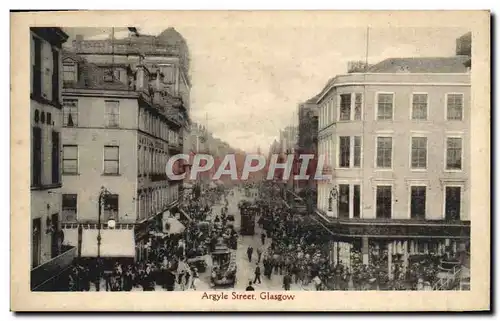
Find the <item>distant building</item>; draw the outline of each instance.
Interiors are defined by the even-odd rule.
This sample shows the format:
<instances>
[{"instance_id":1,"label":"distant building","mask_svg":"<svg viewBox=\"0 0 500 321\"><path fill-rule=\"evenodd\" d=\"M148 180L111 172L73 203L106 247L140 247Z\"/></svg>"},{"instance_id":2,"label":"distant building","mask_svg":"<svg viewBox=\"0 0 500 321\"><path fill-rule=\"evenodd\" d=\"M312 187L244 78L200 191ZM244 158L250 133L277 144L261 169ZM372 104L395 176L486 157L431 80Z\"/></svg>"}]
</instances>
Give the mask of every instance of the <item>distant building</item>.
<instances>
[{"instance_id":1,"label":"distant building","mask_svg":"<svg viewBox=\"0 0 500 321\"><path fill-rule=\"evenodd\" d=\"M466 56L471 57L472 45L472 34L473 33L469 32L459 37L456 41L456 55L460 56Z\"/></svg>"},{"instance_id":2,"label":"distant building","mask_svg":"<svg viewBox=\"0 0 500 321\"><path fill-rule=\"evenodd\" d=\"M39 289L46 290L52 288L51 279L59 274L70 264L75 253L75 248L61 246L63 235L60 230L61 212L61 156L61 105L62 45L69 37L60 28L46 27L39 28L30 28L30 56L31 60L30 87L31 161L31 188L30 199L31 221L31 287L33 291Z\"/></svg>"},{"instance_id":3,"label":"distant building","mask_svg":"<svg viewBox=\"0 0 500 321\"><path fill-rule=\"evenodd\" d=\"M310 161L309 171L308 169L307 173L311 178L307 181L297 181L297 187L298 192L306 186L316 191L316 183L314 179L314 174L317 160L318 140L318 107L316 103L318 96L316 96L299 105L298 110L298 143L297 149L298 155L303 154L313 154L315 158Z\"/></svg>"},{"instance_id":4,"label":"distant building","mask_svg":"<svg viewBox=\"0 0 500 321\"><path fill-rule=\"evenodd\" d=\"M402 255L407 263L408 255L423 253L443 253L446 246L455 249L468 243L470 236L470 133L471 129L470 74L465 64L468 58L463 56L439 58L391 58L374 65L365 73L353 73L334 77L321 92L316 102L319 107L319 155L326 155L333 168L333 181L318 183L318 218L341 238L333 243L334 261L350 262L349 253L353 246L362 250L365 263L368 259L368 244L373 244L377 248Z\"/></svg>"},{"instance_id":5,"label":"distant building","mask_svg":"<svg viewBox=\"0 0 500 321\"><path fill-rule=\"evenodd\" d=\"M296 148L298 137L298 130L297 126L288 126L281 130L280 133L280 151L286 154L293 154Z\"/></svg>"}]
</instances>

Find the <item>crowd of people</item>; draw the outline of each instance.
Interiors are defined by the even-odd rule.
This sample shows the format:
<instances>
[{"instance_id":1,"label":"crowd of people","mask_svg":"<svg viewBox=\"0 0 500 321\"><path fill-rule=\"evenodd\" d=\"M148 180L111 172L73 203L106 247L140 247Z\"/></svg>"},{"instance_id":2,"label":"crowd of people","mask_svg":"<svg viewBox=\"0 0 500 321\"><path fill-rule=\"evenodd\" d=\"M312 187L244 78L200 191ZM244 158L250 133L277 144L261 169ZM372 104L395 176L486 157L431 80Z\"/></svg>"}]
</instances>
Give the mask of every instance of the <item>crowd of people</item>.
<instances>
[{"instance_id":1,"label":"crowd of people","mask_svg":"<svg viewBox=\"0 0 500 321\"><path fill-rule=\"evenodd\" d=\"M412 256L409 261L405 263L400 255L392 255L392 278L389 277L387 251L375 251L375 247L371 244L369 251L370 255L368 265L363 263L360 247L351 246L349 262L343 262L341 258L335 263L329 260L329 241L332 235L327 235L324 230L318 227L316 223L304 216L296 213L281 201L281 196L277 190L273 190L271 185L260 192L256 203L261 208L259 222L265 232L262 238L271 237L272 241L270 246L263 255L263 275L269 279L276 275L282 275L284 289L290 289L290 283L306 285L312 282L316 290L429 290L436 281L441 260L454 256L449 250L443 255L432 253Z\"/></svg>"},{"instance_id":2,"label":"crowd of people","mask_svg":"<svg viewBox=\"0 0 500 321\"><path fill-rule=\"evenodd\" d=\"M226 231L221 228L217 228L217 221L227 220L227 195L228 191L219 187L195 190L180 209L188 215L179 215L178 219L184 226L183 231L172 233L164 233L159 229L149 231L147 246L147 257L141 261L135 262L115 259L111 267L109 261L102 259L76 259L68 275L68 286L70 291L153 291L159 287L167 291L196 289L199 282L200 275L206 268L206 263L203 257L211 251L218 238L225 235ZM220 214L212 213L214 203L226 202Z\"/></svg>"},{"instance_id":3,"label":"crowd of people","mask_svg":"<svg viewBox=\"0 0 500 321\"><path fill-rule=\"evenodd\" d=\"M261 185L258 189L253 186L240 187L246 196L255 199L252 205L257 208L257 223L261 228L260 238L262 246L247 249L248 260L256 258L257 262L254 273L253 283L261 283L262 279L281 278L284 290L290 290L293 283L303 287L311 287L317 290L414 290L431 289L437 280L441 260L451 258L449 249L445 252L446 257L432 253L412 256L405 263L400 255L392 255L392 272L388 271L388 252L381 247L369 245L369 264L364 264L360 246L351 246L348 258L343 257L334 262L331 258L331 236L311 218L295 211L284 203L279 191L272 186ZM189 198L180 209L188 215L178 217L186 229L179 233L152 233L149 237L147 259L138 262L116 261L112 267L105 267L103 261L89 260L77 260L70 272L68 285L71 291L132 291L136 290L151 291L161 287L168 291L196 289L201 274L207 268L204 256L212 252L222 238L231 249L236 249L238 235L232 223L235 218L228 214L228 195L233 192L219 187L194 190ZM213 212L214 204L221 204L221 211Z\"/></svg>"}]
</instances>

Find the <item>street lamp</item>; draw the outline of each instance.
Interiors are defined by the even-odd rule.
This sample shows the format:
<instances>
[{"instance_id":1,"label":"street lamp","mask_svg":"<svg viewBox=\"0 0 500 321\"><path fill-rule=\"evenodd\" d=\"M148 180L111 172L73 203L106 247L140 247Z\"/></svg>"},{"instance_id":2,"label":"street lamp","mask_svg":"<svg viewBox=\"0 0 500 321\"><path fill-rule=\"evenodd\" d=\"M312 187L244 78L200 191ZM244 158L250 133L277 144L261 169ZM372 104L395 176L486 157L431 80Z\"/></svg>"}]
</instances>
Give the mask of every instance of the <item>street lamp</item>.
<instances>
[{"instance_id":1,"label":"street lamp","mask_svg":"<svg viewBox=\"0 0 500 321\"><path fill-rule=\"evenodd\" d=\"M97 247L97 258L100 259L100 250L102 237L101 236L101 221L102 209L105 205L105 200L107 196L112 195L106 188L102 186L99 194L98 205L98 226ZM113 218L109 218L107 224L109 228L114 228L116 224L115 220Z\"/></svg>"},{"instance_id":2,"label":"street lamp","mask_svg":"<svg viewBox=\"0 0 500 321\"><path fill-rule=\"evenodd\" d=\"M336 187L337 186L333 186L331 190L330 189L329 202L328 210L329 212L333 211L333 200L337 199L338 195L338 191ZM338 206L338 201L337 203L337 208ZM336 209L338 210L338 208ZM336 212L338 213L338 211Z\"/></svg>"}]
</instances>

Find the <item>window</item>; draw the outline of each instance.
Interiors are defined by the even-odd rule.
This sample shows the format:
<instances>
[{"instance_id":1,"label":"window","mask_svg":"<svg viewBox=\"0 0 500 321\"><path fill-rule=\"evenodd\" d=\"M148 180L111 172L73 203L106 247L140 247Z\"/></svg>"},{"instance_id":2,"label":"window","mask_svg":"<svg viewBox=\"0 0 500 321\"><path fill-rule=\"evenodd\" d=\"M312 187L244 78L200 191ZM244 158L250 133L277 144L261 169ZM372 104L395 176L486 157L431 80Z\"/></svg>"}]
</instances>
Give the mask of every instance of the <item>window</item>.
<instances>
[{"instance_id":1,"label":"window","mask_svg":"<svg viewBox=\"0 0 500 321\"><path fill-rule=\"evenodd\" d=\"M64 145L63 148L63 174L77 174L78 172L78 146L76 145Z\"/></svg>"},{"instance_id":2,"label":"window","mask_svg":"<svg viewBox=\"0 0 500 321\"><path fill-rule=\"evenodd\" d=\"M76 99L63 99L63 126L68 127L77 127L78 125L78 100Z\"/></svg>"},{"instance_id":3,"label":"window","mask_svg":"<svg viewBox=\"0 0 500 321\"><path fill-rule=\"evenodd\" d=\"M32 186L40 186L42 183L42 141L41 128L37 127L32 127L32 149L33 147L32 154Z\"/></svg>"},{"instance_id":4,"label":"window","mask_svg":"<svg viewBox=\"0 0 500 321\"><path fill-rule=\"evenodd\" d=\"M119 195L117 194L109 194L103 196L103 219L105 223L111 219L118 221L119 203Z\"/></svg>"},{"instance_id":5,"label":"window","mask_svg":"<svg viewBox=\"0 0 500 321\"><path fill-rule=\"evenodd\" d=\"M427 137L412 137L411 154L411 169L426 169L427 163Z\"/></svg>"},{"instance_id":6,"label":"window","mask_svg":"<svg viewBox=\"0 0 500 321\"><path fill-rule=\"evenodd\" d=\"M105 146L104 149L104 173L107 174L119 174L119 147L117 146Z\"/></svg>"},{"instance_id":7,"label":"window","mask_svg":"<svg viewBox=\"0 0 500 321\"><path fill-rule=\"evenodd\" d=\"M412 119L415 120L427 120L427 109L428 101L427 103L428 98L427 94L413 94L412 97Z\"/></svg>"},{"instance_id":8,"label":"window","mask_svg":"<svg viewBox=\"0 0 500 321\"><path fill-rule=\"evenodd\" d=\"M59 104L60 102L60 87L59 82L60 84L59 65L60 61L59 56L59 51L53 48L52 51L53 64L52 77L52 100L57 103Z\"/></svg>"},{"instance_id":9,"label":"window","mask_svg":"<svg viewBox=\"0 0 500 321\"><path fill-rule=\"evenodd\" d=\"M425 219L426 205L426 186L411 186L410 191L410 219Z\"/></svg>"},{"instance_id":10,"label":"window","mask_svg":"<svg viewBox=\"0 0 500 321\"><path fill-rule=\"evenodd\" d=\"M339 167L344 168L349 168L350 166L350 136L340 136L339 139L340 150L339 159Z\"/></svg>"},{"instance_id":11,"label":"window","mask_svg":"<svg viewBox=\"0 0 500 321\"><path fill-rule=\"evenodd\" d=\"M338 207L338 217L341 218L349 218L350 207L349 196L349 185L347 184L340 184L339 186Z\"/></svg>"},{"instance_id":12,"label":"window","mask_svg":"<svg viewBox=\"0 0 500 321\"><path fill-rule=\"evenodd\" d=\"M77 220L77 194L62 194L62 221L65 222L76 222Z\"/></svg>"},{"instance_id":13,"label":"window","mask_svg":"<svg viewBox=\"0 0 500 321\"><path fill-rule=\"evenodd\" d=\"M362 110L362 94L360 93L356 93L355 95L355 99L354 116L354 120L361 120Z\"/></svg>"},{"instance_id":14,"label":"window","mask_svg":"<svg viewBox=\"0 0 500 321\"><path fill-rule=\"evenodd\" d=\"M360 167L361 165L361 137L359 136L355 136L354 139L354 156L353 167Z\"/></svg>"},{"instance_id":15,"label":"window","mask_svg":"<svg viewBox=\"0 0 500 321\"><path fill-rule=\"evenodd\" d=\"M52 184L58 184L61 182L60 175L60 133L55 131L52 131L52 155L51 159L52 165Z\"/></svg>"},{"instance_id":16,"label":"window","mask_svg":"<svg viewBox=\"0 0 500 321\"><path fill-rule=\"evenodd\" d=\"M137 158L137 172L138 176L141 176L142 174L142 150L141 145L138 145Z\"/></svg>"},{"instance_id":17,"label":"window","mask_svg":"<svg viewBox=\"0 0 500 321\"><path fill-rule=\"evenodd\" d=\"M391 218L392 208L392 186L377 186L376 193L376 218Z\"/></svg>"},{"instance_id":18,"label":"window","mask_svg":"<svg viewBox=\"0 0 500 321\"><path fill-rule=\"evenodd\" d=\"M360 185L353 185L353 217L356 218L360 218L361 206L361 196Z\"/></svg>"},{"instance_id":19,"label":"window","mask_svg":"<svg viewBox=\"0 0 500 321\"><path fill-rule=\"evenodd\" d=\"M458 137L448 137L446 147L446 170L462 170L462 138Z\"/></svg>"},{"instance_id":20,"label":"window","mask_svg":"<svg viewBox=\"0 0 500 321\"><path fill-rule=\"evenodd\" d=\"M33 74L32 94L36 97L41 97L42 91L42 44L41 40L37 37L33 37L34 49L34 63L32 72Z\"/></svg>"},{"instance_id":21,"label":"window","mask_svg":"<svg viewBox=\"0 0 500 321\"><path fill-rule=\"evenodd\" d=\"M379 168L391 168L392 166L392 137L377 137L377 146L376 167Z\"/></svg>"},{"instance_id":22,"label":"window","mask_svg":"<svg viewBox=\"0 0 500 321\"><path fill-rule=\"evenodd\" d=\"M77 65L74 63L63 63L63 81L66 82L77 82L78 80L77 69Z\"/></svg>"},{"instance_id":23,"label":"window","mask_svg":"<svg viewBox=\"0 0 500 321\"><path fill-rule=\"evenodd\" d=\"M340 109L339 120L350 120L351 114L351 94L341 94L340 97Z\"/></svg>"},{"instance_id":24,"label":"window","mask_svg":"<svg viewBox=\"0 0 500 321\"><path fill-rule=\"evenodd\" d=\"M104 76L104 81L107 82L113 82L114 79L116 79L115 76L115 71L111 68L104 68L103 72Z\"/></svg>"},{"instance_id":25,"label":"window","mask_svg":"<svg viewBox=\"0 0 500 321\"><path fill-rule=\"evenodd\" d=\"M463 95L461 94L447 94L446 96L447 116L447 120L462 120L463 116Z\"/></svg>"},{"instance_id":26,"label":"window","mask_svg":"<svg viewBox=\"0 0 500 321\"><path fill-rule=\"evenodd\" d=\"M107 127L119 127L119 102L117 101L105 101L106 124Z\"/></svg>"},{"instance_id":27,"label":"window","mask_svg":"<svg viewBox=\"0 0 500 321\"><path fill-rule=\"evenodd\" d=\"M377 120L392 120L393 114L393 101L394 95L392 94L378 94L377 101Z\"/></svg>"},{"instance_id":28,"label":"window","mask_svg":"<svg viewBox=\"0 0 500 321\"><path fill-rule=\"evenodd\" d=\"M461 202L461 187L457 186L446 186L445 191L445 220L460 220Z\"/></svg>"}]
</instances>

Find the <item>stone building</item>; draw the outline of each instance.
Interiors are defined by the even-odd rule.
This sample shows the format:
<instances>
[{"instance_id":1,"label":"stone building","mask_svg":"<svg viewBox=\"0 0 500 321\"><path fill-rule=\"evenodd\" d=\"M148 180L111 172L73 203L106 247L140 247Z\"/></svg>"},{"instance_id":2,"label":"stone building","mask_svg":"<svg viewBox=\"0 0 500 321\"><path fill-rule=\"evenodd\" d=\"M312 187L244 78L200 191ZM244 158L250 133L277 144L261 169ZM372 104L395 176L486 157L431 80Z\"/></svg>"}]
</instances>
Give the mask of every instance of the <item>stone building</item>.
<instances>
[{"instance_id":1,"label":"stone building","mask_svg":"<svg viewBox=\"0 0 500 321\"><path fill-rule=\"evenodd\" d=\"M64 99L63 172L65 185L62 196L66 242L77 245L79 255L89 257L144 259L147 255L148 232L160 229L162 216L170 210L176 210L182 186L181 181L169 181L165 171L168 158L172 155L184 152L184 139L189 127L189 95L190 89L187 47L181 36L172 29L168 29L157 36L133 35L125 39L85 40L77 36L63 62L64 74ZM178 162L174 171L179 172L185 171L185 165ZM101 241L96 242L99 233Z\"/></svg>"},{"instance_id":2,"label":"stone building","mask_svg":"<svg viewBox=\"0 0 500 321\"><path fill-rule=\"evenodd\" d=\"M59 28L48 27L30 28L30 62L31 66L30 81L31 166L31 191L30 195L31 227L31 286L32 290L50 288L51 278L60 273L70 264L75 252L74 248L61 246L62 234L60 230L61 210L61 156L61 105L62 45L69 36Z\"/></svg>"},{"instance_id":3,"label":"stone building","mask_svg":"<svg viewBox=\"0 0 500 321\"><path fill-rule=\"evenodd\" d=\"M367 72L335 76L321 92L316 102L319 107L319 155L325 155L332 167L332 180L318 184L317 219L337 236L331 249L334 261L348 263L351 247L357 247L363 250L363 261L368 262L369 243L378 249L401 255L407 264L409 255L421 253L443 253L447 246L455 250L462 246L466 246L470 237L470 118L471 114L470 73L466 63L469 57L458 56L438 58L390 58L370 67Z\"/></svg>"}]
</instances>

